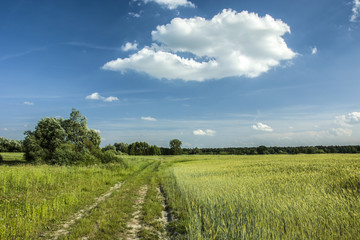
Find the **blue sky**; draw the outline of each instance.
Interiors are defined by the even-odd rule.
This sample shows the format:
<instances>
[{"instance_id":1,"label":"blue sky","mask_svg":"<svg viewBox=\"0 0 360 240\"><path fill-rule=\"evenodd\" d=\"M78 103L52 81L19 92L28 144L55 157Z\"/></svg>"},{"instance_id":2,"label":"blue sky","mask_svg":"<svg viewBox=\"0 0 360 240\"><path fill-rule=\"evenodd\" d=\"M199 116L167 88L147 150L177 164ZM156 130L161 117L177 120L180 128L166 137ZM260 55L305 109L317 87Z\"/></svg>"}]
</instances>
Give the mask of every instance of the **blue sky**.
<instances>
[{"instance_id":1,"label":"blue sky","mask_svg":"<svg viewBox=\"0 0 360 240\"><path fill-rule=\"evenodd\" d=\"M5 0L0 2L0 136L13 139L23 139L25 130L33 130L38 120L44 117L68 117L72 108L78 109L88 120L88 127L99 130L103 139L102 145L123 142L143 141L161 146L168 146L169 140L179 138L185 147L269 146L330 145L360 144L360 0L275 1L225 0L221 1L157 0L57 1Z\"/></svg>"}]
</instances>

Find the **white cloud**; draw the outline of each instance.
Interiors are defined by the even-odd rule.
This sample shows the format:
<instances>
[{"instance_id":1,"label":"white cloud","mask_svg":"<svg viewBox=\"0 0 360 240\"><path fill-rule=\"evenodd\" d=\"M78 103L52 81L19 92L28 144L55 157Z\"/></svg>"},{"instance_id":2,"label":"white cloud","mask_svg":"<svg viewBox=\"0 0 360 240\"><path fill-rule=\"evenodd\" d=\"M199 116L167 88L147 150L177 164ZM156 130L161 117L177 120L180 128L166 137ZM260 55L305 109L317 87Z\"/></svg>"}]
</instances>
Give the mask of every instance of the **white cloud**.
<instances>
[{"instance_id":1,"label":"white cloud","mask_svg":"<svg viewBox=\"0 0 360 240\"><path fill-rule=\"evenodd\" d=\"M194 130L193 133L194 135L207 136L214 136L216 133L216 131L209 129L204 130L198 129L196 130Z\"/></svg>"},{"instance_id":2,"label":"white cloud","mask_svg":"<svg viewBox=\"0 0 360 240\"><path fill-rule=\"evenodd\" d=\"M341 128L332 128L331 133L332 133L336 136L350 136L352 135L352 131L351 129Z\"/></svg>"},{"instance_id":3,"label":"white cloud","mask_svg":"<svg viewBox=\"0 0 360 240\"><path fill-rule=\"evenodd\" d=\"M360 0L354 0L353 3L352 14L350 18L351 23L352 22L356 22L357 20L360 15Z\"/></svg>"},{"instance_id":4,"label":"white cloud","mask_svg":"<svg viewBox=\"0 0 360 240\"><path fill-rule=\"evenodd\" d=\"M120 48L124 51L137 50L137 44L136 42L132 43L128 42Z\"/></svg>"},{"instance_id":5,"label":"white cloud","mask_svg":"<svg viewBox=\"0 0 360 240\"><path fill-rule=\"evenodd\" d=\"M24 104L26 105L33 106L35 104L33 102L25 101Z\"/></svg>"},{"instance_id":6,"label":"white cloud","mask_svg":"<svg viewBox=\"0 0 360 240\"><path fill-rule=\"evenodd\" d=\"M273 128L265 124L258 122L257 124L252 126L253 129L259 131L272 132L274 131Z\"/></svg>"},{"instance_id":7,"label":"white cloud","mask_svg":"<svg viewBox=\"0 0 360 240\"><path fill-rule=\"evenodd\" d=\"M89 100L99 100L103 97L98 94L100 93L94 92L96 93L92 93L91 95L86 96L86 99Z\"/></svg>"},{"instance_id":8,"label":"white cloud","mask_svg":"<svg viewBox=\"0 0 360 240\"><path fill-rule=\"evenodd\" d=\"M105 102L111 102L120 100L118 98L113 96L105 97L101 96L99 93L95 92L96 93L93 93L85 97L85 99L90 100L101 100Z\"/></svg>"},{"instance_id":9,"label":"white cloud","mask_svg":"<svg viewBox=\"0 0 360 240\"><path fill-rule=\"evenodd\" d=\"M3 128L4 131L8 131L8 128Z\"/></svg>"},{"instance_id":10,"label":"white cloud","mask_svg":"<svg viewBox=\"0 0 360 240\"><path fill-rule=\"evenodd\" d=\"M352 112L345 115L340 115L335 117L335 122L340 125L344 127L351 127L352 124L360 123L360 112Z\"/></svg>"},{"instance_id":11,"label":"white cloud","mask_svg":"<svg viewBox=\"0 0 360 240\"><path fill-rule=\"evenodd\" d=\"M195 5L191 2L187 0L144 0L145 3L151 2L155 2L159 4L160 5L164 6L171 10L175 9L181 6L182 7L195 7Z\"/></svg>"},{"instance_id":12,"label":"white cloud","mask_svg":"<svg viewBox=\"0 0 360 240\"><path fill-rule=\"evenodd\" d=\"M140 13L129 12L128 14L133 17L137 18L141 17Z\"/></svg>"},{"instance_id":13,"label":"white cloud","mask_svg":"<svg viewBox=\"0 0 360 240\"><path fill-rule=\"evenodd\" d=\"M260 18L256 13L249 13L245 11L238 13L232 9L224 10L209 20L199 17L187 19L175 18L168 25L157 26L156 30L152 31L152 39L161 45L153 44L151 47L147 46L126 58L119 58L105 64L102 69L124 72L128 69L146 73L151 76L160 79L164 78L169 80L176 79L202 81L212 79L219 79L227 77L247 77L254 78L268 71L274 67L280 65L281 61L290 60L297 55L287 45L282 37L285 33L290 33L290 27L280 20L276 20L269 15Z\"/></svg>"},{"instance_id":14,"label":"white cloud","mask_svg":"<svg viewBox=\"0 0 360 240\"><path fill-rule=\"evenodd\" d=\"M311 50L311 54L313 55L317 54L317 50L318 52L317 47L313 47Z\"/></svg>"},{"instance_id":15,"label":"white cloud","mask_svg":"<svg viewBox=\"0 0 360 240\"><path fill-rule=\"evenodd\" d=\"M141 117L142 120L149 121L158 121L154 118L149 116L147 117Z\"/></svg>"},{"instance_id":16,"label":"white cloud","mask_svg":"<svg viewBox=\"0 0 360 240\"><path fill-rule=\"evenodd\" d=\"M99 134L101 133L101 130L97 129L92 129Z\"/></svg>"}]
</instances>

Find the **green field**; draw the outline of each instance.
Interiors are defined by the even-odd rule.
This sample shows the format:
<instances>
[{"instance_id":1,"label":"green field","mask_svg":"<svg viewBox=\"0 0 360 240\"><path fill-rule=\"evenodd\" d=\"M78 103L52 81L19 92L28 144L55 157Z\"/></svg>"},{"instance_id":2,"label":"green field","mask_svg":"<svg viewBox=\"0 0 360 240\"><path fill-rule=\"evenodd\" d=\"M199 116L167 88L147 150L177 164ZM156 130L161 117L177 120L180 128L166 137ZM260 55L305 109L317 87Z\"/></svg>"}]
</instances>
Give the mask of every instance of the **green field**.
<instances>
[{"instance_id":1,"label":"green field","mask_svg":"<svg viewBox=\"0 0 360 240\"><path fill-rule=\"evenodd\" d=\"M0 152L0 154L3 158L4 161L25 161L24 154L25 153L8 153Z\"/></svg>"},{"instance_id":2,"label":"green field","mask_svg":"<svg viewBox=\"0 0 360 240\"><path fill-rule=\"evenodd\" d=\"M360 155L266 155L264 156L203 156L180 158L186 162L177 163L167 170L166 184L173 207L182 214L183 221L182 225L186 230L187 238L194 239L331 239L336 238L349 239L360 238Z\"/></svg>"},{"instance_id":3,"label":"green field","mask_svg":"<svg viewBox=\"0 0 360 240\"><path fill-rule=\"evenodd\" d=\"M126 157L127 168L118 164L105 164L88 167L73 166L69 167L49 166L43 165L35 166L23 164L12 165L0 164L0 239L28 239L49 238L78 211L90 205L117 183L122 182L121 187L108 198L90 210L82 217L76 220L61 239L126 239L132 234L140 239L158 239L166 234L171 238L184 239L357 239L360 235L360 154L322 154L316 155L211 156ZM171 221L161 225L158 219L165 208L171 215ZM129 224L137 211L139 215L137 222L139 229L132 233ZM159 185L164 192L166 207L159 198Z\"/></svg>"}]
</instances>

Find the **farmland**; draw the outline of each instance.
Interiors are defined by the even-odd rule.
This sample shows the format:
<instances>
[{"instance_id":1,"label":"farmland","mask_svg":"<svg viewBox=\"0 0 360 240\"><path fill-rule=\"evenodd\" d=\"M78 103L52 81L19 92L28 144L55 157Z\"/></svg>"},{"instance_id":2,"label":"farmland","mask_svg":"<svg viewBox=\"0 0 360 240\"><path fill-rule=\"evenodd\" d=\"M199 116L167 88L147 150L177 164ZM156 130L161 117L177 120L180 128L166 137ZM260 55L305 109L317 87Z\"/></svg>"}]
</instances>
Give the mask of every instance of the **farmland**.
<instances>
[{"instance_id":1,"label":"farmland","mask_svg":"<svg viewBox=\"0 0 360 240\"><path fill-rule=\"evenodd\" d=\"M19 164L10 166L6 164L0 165L0 239L32 239L36 238L95 239L122 239L139 237L143 239L157 239L166 235L171 238L200 239L301 239L305 238L318 239L340 238L345 239L353 239L360 235L360 154L320 154L310 155L205 156L135 157L129 156L123 157L127 167L118 163L102 164L88 167L80 166L55 166ZM122 186L93 208L89 208L94 201L118 183ZM68 225L64 235L54 236L80 209L87 209L83 215ZM166 208L170 216L171 222L160 222L161 215ZM165 197L166 207L159 196L160 191Z\"/></svg>"}]
</instances>

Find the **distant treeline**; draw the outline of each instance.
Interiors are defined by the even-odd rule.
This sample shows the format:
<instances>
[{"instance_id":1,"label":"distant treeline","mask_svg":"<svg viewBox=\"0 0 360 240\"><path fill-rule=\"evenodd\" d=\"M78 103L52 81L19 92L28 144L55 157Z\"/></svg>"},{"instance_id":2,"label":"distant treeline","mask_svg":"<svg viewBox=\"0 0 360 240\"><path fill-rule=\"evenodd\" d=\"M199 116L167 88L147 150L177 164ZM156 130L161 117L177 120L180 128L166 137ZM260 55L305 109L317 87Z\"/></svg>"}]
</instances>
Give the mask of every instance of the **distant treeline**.
<instances>
[{"instance_id":1,"label":"distant treeline","mask_svg":"<svg viewBox=\"0 0 360 240\"><path fill-rule=\"evenodd\" d=\"M181 148L181 141L177 139L173 139L169 148L165 147L159 147L155 145L150 145L145 142L135 142L130 144L121 142L122 143L115 143L112 145L108 145L101 149L103 152L110 150L116 151L118 154L137 155L175 155L179 154L192 155L196 154L201 155L224 155L228 154L235 155L246 155L269 154L312 154L335 153L360 153L360 145L336 146L310 146L288 147L268 147L264 146L254 147L240 147L218 148ZM0 152L20 152L24 151L24 141L20 140L12 140L0 137Z\"/></svg>"},{"instance_id":2,"label":"distant treeline","mask_svg":"<svg viewBox=\"0 0 360 240\"><path fill-rule=\"evenodd\" d=\"M23 145L23 141L17 140L12 140L1 137L0 138L0 152L23 152L24 150Z\"/></svg>"},{"instance_id":3,"label":"distant treeline","mask_svg":"<svg viewBox=\"0 0 360 240\"><path fill-rule=\"evenodd\" d=\"M360 153L360 145L356 145L352 146L310 146L288 147L268 147L264 146L254 147L242 147L220 148L203 148L183 149L183 154L198 154L209 155L216 154L223 155L221 154L244 155L270 154L312 154L335 153Z\"/></svg>"},{"instance_id":4,"label":"distant treeline","mask_svg":"<svg viewBox=\"0 0 360 240\"><path fill-rule=\"evenodd\" d=\"M242 147L220 148L183 148L179 150L177 154L193 155L197 154L200 155L223 155L227 154L236 155L246 155L269 154L312 154L335 153L360 153L360 145L355 145L353 146L311 146L289 147L268 147L264 146L254 147ZM134 155L174 155L174 148L158 147L155 145L151 146L145 142L136 142L131 144L123 143L116 143L112 145L108 145L102 150L114 150L118 152L123 154Z\"/></svg>"}]
</instances>

